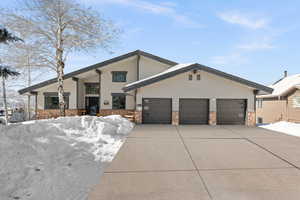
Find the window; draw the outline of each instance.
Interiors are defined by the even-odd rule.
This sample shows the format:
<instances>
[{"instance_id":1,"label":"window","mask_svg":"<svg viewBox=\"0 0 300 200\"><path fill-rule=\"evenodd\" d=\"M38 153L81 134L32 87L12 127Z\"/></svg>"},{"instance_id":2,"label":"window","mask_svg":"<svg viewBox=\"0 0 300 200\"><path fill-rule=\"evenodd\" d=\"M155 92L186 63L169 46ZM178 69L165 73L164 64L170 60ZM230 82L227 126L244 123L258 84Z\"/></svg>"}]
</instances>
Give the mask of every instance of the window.
<instances>
[{"instance_id":1,"label":"window","mask_svg":"<svg viewBox=\"0 0 300 200\"><path fill-rule=\"evenodd\" d=\"M113 72L112 73L112 82L126 82L126 78L127 72L125 71L115 71Z\"/></svg>"},{"instance_id":2,"label":"window","mask_svg":"<svg viewBox=\"0 0 300 200\"><path fill-rule=\"evenodd\" d=\"M293 107L298 108L300 108L300 96L297 96L293 97Z\"/></svg>"},{"instance_id":3,"label":"window","mask_svg":"<svg viewBox=\"0 0 300 200\"><path fill-rule=\"evenodd\" d=\"M197 80L201 80L201 75L199 74L197 74Z\"/></svg>"},{"instance_id":4,"label":"window","mask_svg":"<svg viewBox=\"0 0 300 200\"><path fill-rule=\"evenodd\" d=\"M126 103L126 98L125 94L121 93L112 93L112 109L125 109Z\"/></svg>"},{"instance_id":5,"label":"window","mask_svg":"<svg viewBox=\"0 0 300 200\"><path fill-rule=\"evenodd\" d=\"M85 93L88 94L99 94L99 83L85 83Z\"/></svg>"},{"instance_id":6,"label":"window","mask_svg":"<svg viewBox=\"0 0 300 200\"><path fill-rule=\"evenodd\" d=\"M55 94L44 94L45 100L44 105L45 109L59 109L59 99L57 93ZM69 95L65 94L64 96L65 104L65 108L68 109L69 107Z\"/></svg>"},{"instance_id":7,"label":"window","mask_svg":"<svg viewBox=\"0 0 300 200\"><path fill-rule=\"evenodd\" d=\"M193 75L191 74L189 74L188 79L189 80L191 81L193 79Z\"/></svg>"}]
</instances>

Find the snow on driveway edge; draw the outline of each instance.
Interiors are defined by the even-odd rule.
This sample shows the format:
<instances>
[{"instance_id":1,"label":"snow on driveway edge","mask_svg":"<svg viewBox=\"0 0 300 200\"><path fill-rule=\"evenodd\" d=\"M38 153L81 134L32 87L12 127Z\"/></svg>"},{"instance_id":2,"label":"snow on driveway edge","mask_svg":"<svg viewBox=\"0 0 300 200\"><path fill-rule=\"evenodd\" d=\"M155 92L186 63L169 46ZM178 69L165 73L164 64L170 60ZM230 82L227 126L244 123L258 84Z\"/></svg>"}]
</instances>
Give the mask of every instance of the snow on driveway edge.
<instances>
[{"instance_id":1,"label":"snow on driveway edge","mask_svg":"<svg viewBox=\"0 0 300 200\"><path fill-rule=\"evenodd\" d=\"M259 126L259 127L275 131L284 133L289 135L296 136L300 137L300 124L283 121L282 121L274 123L265 125L263 125Z\"/></svg>"}]
</instances>

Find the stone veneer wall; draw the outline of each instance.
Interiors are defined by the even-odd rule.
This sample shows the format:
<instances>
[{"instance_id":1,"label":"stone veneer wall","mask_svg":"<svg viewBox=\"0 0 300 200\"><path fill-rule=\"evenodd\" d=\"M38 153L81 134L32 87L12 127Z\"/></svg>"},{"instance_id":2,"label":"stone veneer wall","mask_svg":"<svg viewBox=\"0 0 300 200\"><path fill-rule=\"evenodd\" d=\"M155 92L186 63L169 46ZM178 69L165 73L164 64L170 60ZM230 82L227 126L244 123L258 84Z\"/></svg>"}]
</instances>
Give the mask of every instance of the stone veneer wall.
<instances>
[{"instance_id":1,"label":"stone veneer wall","mask_svg":"<svg viewBox=\"0 0 300 200\"><path fill-rule=\"evenodd\" d=\"M247 117L246 121L247 119L246 124L248 126L256 126L256 113L254 112L247 112Z\"/></svg>"},{"instance_id":2,"label":"stone veneer wall","mask_svg":"<svg viewBox=\"0 0 300 200\"><path fill-rule=\"evenodd\" d=\"M41 119L56 118L60 116L60 112L59 109L48 109L42 110L44 109L40 109L38 110L37 111L37 119ZM66 109L66 116L71 116L82 115L83 112L85 112L85 110L79 109Z\"/></svg>"},{"instance_id":3,"label":"stone veneer wall","mask_svg":"<svg viewBox=\"0 0 300 200\"><path fill-rule=\"evenodd\" d=\"M142 123L142 112L140 111L136 111L134 112L135 118L135 123L140 124Z\"/></svg>"},{"instance_id":4,"label":"stone veneer wall","mask_svg":"<svg viewBox=\"0 0 300 200\"><path fill-rule=\"evenodd\" d=\"M39 109L37 112L37 119L41 119L56 118L60 116L60 111L57 109L48 109L42 110L44 109ZM123 116L128 115L134 115L134 111L132 110L118 110L106 109L104 110L100 110L99 116L115 115L119 115ZM71 116L82 115L86 113L85 109L66 109L66 116Z\"/></svg>"},{"instance_id":5,"label":"stone veneer wall","mask_svg":"<svg viewBox=\"0 0 300 200\"><path fill-rule=\"evenodd\" d=\"M115 115L122 115L120 116L129 115L134 115L134 110L130 110L118 109L119 110L113 109L102 109L99 114L100 116Z\"/></svg>"},{"instance_id":6,"label":"stone veneer wall","mask_svg":"<svg viewBox=\"0 0 300 200\"><path fill-rule=\"evenodd\" d=\"M215 111L211 111L209 114L209 125L216 125L217 121L216 112Z\"/></svg>"},{"instance_id":7,"label":"stone veneer wall","mask_svg":"<svg viewBox=\"0 0 300 200\"><path fill-rule=\"evenodd\" d=\"M172 114L172 125L179 125L179 112L177 111L173 111Z\"/></svg>"}]
</instances>

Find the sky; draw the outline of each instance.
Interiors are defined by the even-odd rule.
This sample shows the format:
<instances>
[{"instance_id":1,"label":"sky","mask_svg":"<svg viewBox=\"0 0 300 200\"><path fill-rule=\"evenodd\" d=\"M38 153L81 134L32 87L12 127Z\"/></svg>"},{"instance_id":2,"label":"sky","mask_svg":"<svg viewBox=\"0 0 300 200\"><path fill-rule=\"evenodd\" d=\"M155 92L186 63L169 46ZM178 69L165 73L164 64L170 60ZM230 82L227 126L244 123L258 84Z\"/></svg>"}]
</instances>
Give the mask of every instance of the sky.
<instances>
[{"instance_id":1,"label":"sky","mask_svg":"<svg viewBox=\"0 0 300 200\"><path fill-rule=\"evenodd\" d=\"M287 0L283 1L269 0L175 0L160 1L156 0L77 0L82 4L100 12L102 16L114 22L123 32L120 38L112 48L113 54L100 49L89 54L77 53L72 53L67 61L65 71L70 72L138 49L181 63L188 63L195 62L260 83L268 85L282 77L285 69L290 74L300 73L300 11L300 0ZM0 8L11 7L16 5L13 0L1 0ZM48 74L45 79L50 78Z\"/></svg>"}]
</instances>

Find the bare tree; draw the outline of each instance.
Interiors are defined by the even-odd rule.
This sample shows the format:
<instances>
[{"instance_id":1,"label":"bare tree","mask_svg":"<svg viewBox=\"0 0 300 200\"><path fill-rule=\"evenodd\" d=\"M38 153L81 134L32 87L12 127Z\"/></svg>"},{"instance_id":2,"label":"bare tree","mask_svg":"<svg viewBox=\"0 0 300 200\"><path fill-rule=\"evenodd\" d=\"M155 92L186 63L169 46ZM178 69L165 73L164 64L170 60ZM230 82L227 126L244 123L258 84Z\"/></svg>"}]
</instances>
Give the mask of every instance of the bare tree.
<instances>
[{"instance_id":1,"label":"bare tree","mask_svg":"<svg viewBox=\"0 0 300 200\"><path fill-rule=\"evenodd\" d=\"M79 51L83 51L87 52L98 47L109 50L113 43L117 38L120 32L114 25L113 23L102 18L97 12L78 4L73 0L26 0L25 7L23 8L23 12L14 12L10 11L4 15L8 18L10 22L16 24L26 32L26 31L38 38L40 42L44 44L46 48L44 52L43 51L45 61L50 65L54 66L57 74L60 115L65 117L65 104L63 96L64 91L63 84L64 69L66 60L70 52Z\"/></svg>"},{"instance_id":2,"label":"bare tree","mask_svg":"<svg viewBox=\"0 0 300 200\"><path fill-rule=\"evenodd\" d=\"M36 81L40 80L42 73L49 72L49 70L53 70L55 73L55 68L48 64L45 60L43 53L44 49L44 45L37 41L32 38L28 34L24 34L20 32L14 28L14 24L9 24L5 27L11 27L10 30L14 30L26 41L22 43L15 43L5 47L1 56L1 60L9 66L13 66L18 69L21 73L21 77L18 79L20 83L19 87L29 87ZM31 96L30 93L27 97L27 117L29 121L31 118ZM15 86L17 81L14 81Z\"/></svg>"}]
</instances>

